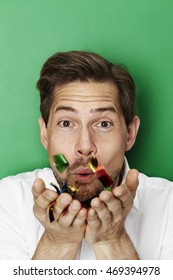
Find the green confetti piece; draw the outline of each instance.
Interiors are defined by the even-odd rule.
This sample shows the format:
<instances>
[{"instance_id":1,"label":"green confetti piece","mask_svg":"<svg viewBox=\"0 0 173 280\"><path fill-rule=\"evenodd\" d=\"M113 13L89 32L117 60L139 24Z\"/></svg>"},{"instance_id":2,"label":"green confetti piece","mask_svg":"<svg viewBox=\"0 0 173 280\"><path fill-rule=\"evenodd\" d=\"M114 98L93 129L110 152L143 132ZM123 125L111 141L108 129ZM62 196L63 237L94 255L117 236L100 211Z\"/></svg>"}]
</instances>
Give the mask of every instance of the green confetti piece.
<instances>
[{"instance_id":1,"label":"green confetti piece","mask_svg":"<svg viewBox=\"0 0 173 280\"><path fill-rule=\"evenodd\" d=\"M110 187L104 187L104 191L105 190L111 191L112 189L111 185Z\"/></svg>"},{"instance_id":2,"label":"green confetti piece","mask_svg":"<svg viewBox=\"0 0 173 280\"><path fill-rule=\"evenodd\" d=\"M54 164L59 172L61 173L68 167L68 163L64 156L62 154L58 154L58 155L53 156L54 162Z\"/></svg>"}]
</instances>

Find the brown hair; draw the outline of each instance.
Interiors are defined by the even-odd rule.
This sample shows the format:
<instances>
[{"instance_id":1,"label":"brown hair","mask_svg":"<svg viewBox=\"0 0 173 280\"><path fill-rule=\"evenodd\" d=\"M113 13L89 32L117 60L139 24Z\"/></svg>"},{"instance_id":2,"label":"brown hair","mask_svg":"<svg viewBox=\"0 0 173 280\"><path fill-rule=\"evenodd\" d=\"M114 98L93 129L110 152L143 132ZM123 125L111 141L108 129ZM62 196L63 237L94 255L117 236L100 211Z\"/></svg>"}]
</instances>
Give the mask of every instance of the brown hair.
<instances>
[{"instance_id":1,"label":"brown hair","mask_svg":"<svg viewBox=\"0 0 173 280\"><path fill-rule=\"evenodd\" d=\"M112 63L95 53L82 51L71 51L67 52L60 52L55 54L49 58L44 64L41 70L40 77L37 83L37 87L40 93L40 109L41 113L46 125L47 125L49 117L50 109L53 101L54 91L55 86L61 86L68 83L76 81L87 82L87 81L104 82L108 81L113 83L118 90L118 94L119 104L127 126L129 125L135 115L135 86L134 82L132 78L126 69L119 65Z\"/></svg>"}]
</instances>

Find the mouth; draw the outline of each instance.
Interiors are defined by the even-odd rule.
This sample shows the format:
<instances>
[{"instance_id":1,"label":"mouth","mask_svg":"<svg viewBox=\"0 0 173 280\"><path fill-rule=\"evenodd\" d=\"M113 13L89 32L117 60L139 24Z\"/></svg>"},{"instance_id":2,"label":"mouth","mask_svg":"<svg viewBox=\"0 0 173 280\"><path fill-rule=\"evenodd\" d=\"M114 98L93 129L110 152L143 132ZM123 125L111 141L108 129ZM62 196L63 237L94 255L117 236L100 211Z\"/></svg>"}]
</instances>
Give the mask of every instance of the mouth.
<instances>
[{"instance_id":1,"label":"mouth","mask_svg":"<svg viewBox=\"0 0 173 280\"><path fill-rule=\"evenodd\" d=\"M78 167L80 168L77 168L73 174L78 181L82 183L89 183L96 177L95 174L90 168L86 167L87 168L83 167Z\"/></svg>"},{"instance_id":2,"label":"mouth","mask_svg":"<svg viewBox=\"0 0 173 280\"><path fill-rule=\"evenodd\" d=\"M68 175L67 184L67 192L71 194L73 198L77 199L78 200L83 203L88 201L88 202L90 206L90 200L94 197L98 196L100 192L101 192L103 188L101 184L98 180L95 172L86 164L87 165L81 165L72 170Z\"/></svg>"},{"instance_id":3,"label":"mouth","mask_svg":"<svg viewBox=\"0 0 173 280\"><path fill-rule=\"evenodd\" d=\"M75 176L79 183L81 182L82 183L90 183L92 181L94 174L76 174Z\"/></svg>"}]
</instances>

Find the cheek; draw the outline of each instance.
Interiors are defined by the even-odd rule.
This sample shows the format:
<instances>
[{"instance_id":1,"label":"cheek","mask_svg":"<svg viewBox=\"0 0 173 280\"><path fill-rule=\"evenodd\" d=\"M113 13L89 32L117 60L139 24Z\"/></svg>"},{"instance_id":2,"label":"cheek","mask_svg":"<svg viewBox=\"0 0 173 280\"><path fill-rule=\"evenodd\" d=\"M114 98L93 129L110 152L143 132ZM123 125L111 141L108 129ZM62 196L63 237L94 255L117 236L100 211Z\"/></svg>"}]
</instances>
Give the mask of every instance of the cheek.
<instances>
[{"instance_id":1,"label":"cheek","mask_svg":"<svg viewBox=\"0 0 173 280\"><path fill-rule=\"evenodd\" d=\"M53 162L53 156L59 154L63 154L70 164L71 161L72 162L74 148L73 147L73 141L70 141L69 137L67 138L63 137L60 135L50 134L48 138L48 143L47 150L50 162Z\"/></svg>"},{"instance_id":2,"label":"cheek","mask_svg":"<svg viewBox=\"0 0 173 280\"><path fill-rule=\"evenodd\" d=\"M103 164L108 167L109 165L109 168L114 166L114 167L119 165L120 163L121 165L124 158L125 148L125 143L126 143L125 139L126 139L125 135L121 135L121 137L114 137L108 141L106 141L101 145L99 147L99 156L101 164Z\"/></svg>"}]
</instances>

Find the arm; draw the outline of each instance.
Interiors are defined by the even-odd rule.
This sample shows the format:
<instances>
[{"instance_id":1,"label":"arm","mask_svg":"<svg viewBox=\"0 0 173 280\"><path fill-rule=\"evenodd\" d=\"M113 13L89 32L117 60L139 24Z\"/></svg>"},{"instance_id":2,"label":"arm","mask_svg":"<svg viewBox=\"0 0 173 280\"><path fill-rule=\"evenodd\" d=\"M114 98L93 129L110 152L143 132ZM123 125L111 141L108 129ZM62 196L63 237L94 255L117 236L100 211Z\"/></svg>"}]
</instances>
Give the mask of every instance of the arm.
<instances>
[{"instance_id":1,"label":"arm","mask_svg":"<svg viewBox=\"0 0 173 280\"><path fill-rule=\"evenodd\" d=\"M26 197L30 199L31 194L30 191L30 187L26 188L26 196L23 196L23 187L22 182L15 177L11 176L0 180L0 260L16 260L18 259L23 260L30 259L30 255L25 237L25 230L27 226L28 221L28 217L27 212L28 208L25 207L27 202ZM32 205L31 208L32 211Z\"/></svg>"},{"instance_id":2,"label":"arm","mask_svg":"<svg viewBox=\"0 0 173 280\"><path fill-rule=\"evenodd\" d=\"M46 189L44 183L41 179L37 179L34 184L33 189L33 193L35 202L34 207L34 213L36 217L41 223L44 226L45 230L36 249L35 253L32 259L75 259L80 243L84 235L86 215L86 209L82 208L80 202L72 199L70 195L66 193L61 194L60 196L55 192L51 190ZM49 219L49 207L53 202L53 211L55 220L51 223Z\"/></svg>"},{"instance_id":3,"label":"arm","mask_svg":"<svg viewBox=\"0 0 173 280\"><path fill-rule=\"evenodd\" d=\"M167 198L167 206L168 204L167 211L166 222L165 226L164 237L162 243L162 248L161 253L159 259L164 260L173 260L173 215L172 217L173 209L173 190L171 191L169 195L169 198ZM163 226L164 228L164 225Z\"/></svg>"},{"instance_id":4,"label":"arm","mask_svg":"<svg viewBox=\"0 0 173 280\"><path fill-rule=\"evenodd\" d=\"M124 225L125 220L133 204L133 200L138 184L138 172L135 170L130 170L127 176L125 183L119 187L113 188L112 192L106 191L101 192L99 198L94 198L91 203L91 207L88 212L87 221L87 225L85 237L88 242L93 244L94 251L97 259L130 259L139 259L136 251L125 230Z\"/></svg>"}]
</instances>

